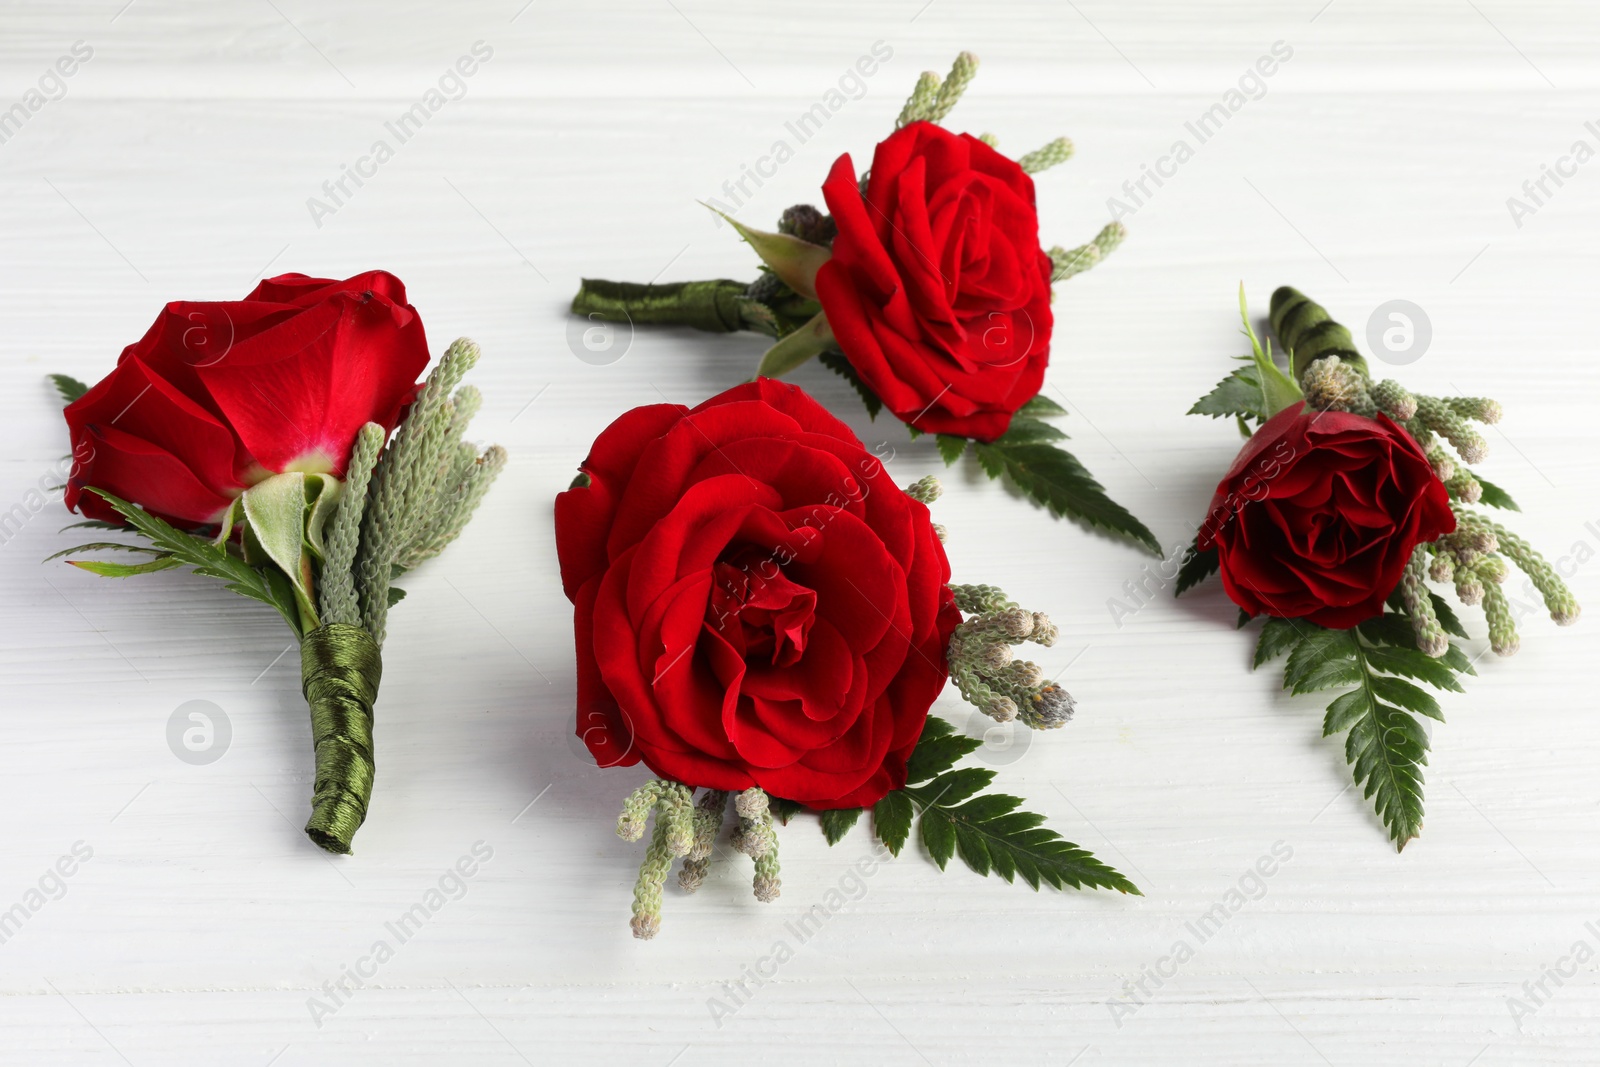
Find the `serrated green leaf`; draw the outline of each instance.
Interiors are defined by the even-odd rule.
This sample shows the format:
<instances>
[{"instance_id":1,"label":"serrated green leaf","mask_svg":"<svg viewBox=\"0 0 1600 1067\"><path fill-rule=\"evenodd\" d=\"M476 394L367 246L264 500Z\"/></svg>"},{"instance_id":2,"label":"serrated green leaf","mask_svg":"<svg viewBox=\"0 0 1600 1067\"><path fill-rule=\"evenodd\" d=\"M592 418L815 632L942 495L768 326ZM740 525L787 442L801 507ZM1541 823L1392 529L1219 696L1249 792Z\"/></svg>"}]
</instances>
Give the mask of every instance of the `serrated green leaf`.
<instances>
[{"instance_id":1,"label":"serrated green leaf","mask_svg":"<svg viewBox=\"0 0 1600 1067\"><path fill-rule=\"evenodd\" d=\"M40 562L49 562L67 555L83 552L102 551L123 551L158 554L160 550L147 545L128 544L117 542L89 542L53 553Z\"/></svg>"},{"instance_id":2,"label":"serrated green leaf","mask_svg":"<svg viewBox=\"0 0 1600 1067\"><path fill-rule=\"evenodd\" d=\"M1414 629L1408 617L1400 612L1386 612L1362 622L1358 626L1361 635L1374 644L1406 649L1418 649Z\"/></svg>"},{"instance_id":3,"label":"serrated green leaf","mask_svg":"<svg viewBox=\"0 0 1600 1067\"><path fill-rule=\"evenodd\" d=\"M954 435L938 434L936 438L937 448L947 467L957 462L965 452L970 442L968 438Z\"/></svg>"},{"instance_id":4,"label":"serrated green leaf","mask_svg":"<svg viewBox=\"0 0 1600 1067\"><path fill-rule=\"evenodd\" d=\"M128 524L98 520L83 520L66 525L59 529L58 533L73 529L91 529L125 531L129 529Z\"/></svg>"},{"instance_id":5,"label":"serrated green leaf","mask_svg":"<svg viewBox=\"0 0 1600 1067\"><path fill-rule=\"evenodd\" d=\"M898 856L910 834L914 811L911 799L902 789L886 794L873 808L873 828L877 836L889 850L892 855Z\"/></svg>"},{"instance_id":6,"label":"serrated green leaf","mask_svg":"<svg viewBox=\"0 0 1600 1067\"><path fill-rule=\"evenodd\" d=\"M1427 736L1420 724L1405 709L1381 702L1380 697L1423 710L1427 714L1439 713L1432 696L1403 679L1375 674L1369 656L1413 651L1399 648L1372 648L1363 643L1360 629L1324 632L1343 640L1346 651L1322 662L1346 663L1353 669L1355 689L1337 696L1328 706L1323 729L1325 737L1347 729L1345 749L1353 780L1373 806L1399 850L1420 831L1423 812L1421 767L1426 764ZM1302 656L1302 672L1308 680L1317 674L1317 664Z\"/></svg>"},{"instance_id":7,"label":"serrated green leaf","mask_svg":"<svg viewBox=\"0 0 1600 1067\"><path fill-rule=\"evenodd\" d=\"M1219 570L1219 555L1215 547L1201 552L1192 544L1185 550L1176 580L1174 595L1179 596Z\"/></svg>"},{"instance_id":8,"label":"serrated green leaf","mask_svg":"<svg viewBox=\"0 0 1600 1067\"><path fill-rule=\"evenodd\" d=\"M831 349L820 352L817 358L819 363L843 377L860 396L868 411L870 418L874 419L884 406L882 400L876 394L859 376L846 357L840 352Z\"/></svg>"},{"instance_id":9,"label":"serrated green leaf","mask_svg":"<svg viewBox=\"0 0 1600 1067\"><path fill-rule=\"evenodd\" d=\"M1359 683L1361 675L1360 667L1353 661L1346 659L1332 659L1319 662L1312 666L1291 689L1292 693L1298 695Z\"/></svg>"},{"instance_id":10,"label":"serrated green leaf","mask_svg":"<svg viewBox=\"0 0 1600 1067\"><path fill-rule=\"evenodd\" d=\"M980 875L988 875L993 868L985 837L969 823L953 819L958 854L971 870Z\"/></svg>"},{"instance_id":11,"label":"serrated green leaf","mask_svg":"<svg viewBox=\"0 0 1600 1067\"><path fill-rule=\"evenodd\" d=\"M1359 719L1371 711L1371 699L1367 693L1366 688L1362 687L1341 695L1328 705L1323 730L1323 737L1332 736L1349 728Z\"/></svg>"},{"instance_id":12,"label":"serrated green leaf","mask_svg":"<svg viewBox=\"0 0 1600 1067\"><path fill-rule=\"evenodd\" d=\"M1063 416L1068 414L1067 410L1061 405L1048 397L1042 391L1028 401L1018 410L1018 414L1041 418Z\"/></svg>"},{"instance_id":13,"label":"serrated green leaf","mask_svg":"<svg viewBox=\"0 0 1600 1067\"><path fill-rule=\"evenodd\" d=\"M135 530L177 561L173 566L189 566L195 574L222 579L227 589L240 595L266 603L280 612L297 636L302 636L301 622L295 600L295 591L287 578L275 568L259 570L229 554L226 547L178 530L146 511L103 490L89 488L126 519Z\"/></svg>"},{"instance_id":14,"label":"serrated green leaf","mask_svg":"<svg viewBox=\"0 0 1600 1067\"><path fill-rule=\"evenodd\" d=\"M1436 659L1414 649L1388 647L1377 647L1366 650L1367 661L1375 668L1393 675L1399 675L1424 681L1437 688L1457 692L1465 691L1456 679L1450 666L1442 658ZM1394 700L1406 707L1411 707L1402 701Z\"/></svg>"},{"instance_id":15,"label":"serrated green leaf","mask_svg":"<svg viewBox=\"0 0 1600 1067\"><path fill-rule=\"evenodd\" d=\"M1266 419L1261 387L1254 367L1240 367L1222 379L1213 390L1195 403L1186 413L1205 415L1216 418L1234 416L1242 418L1247 417L1262 420Z\"/></svg>"},{"instance_id":16,"label":"serrated green leaf","mask_svg":"<svg viewBox=\"0 0 1600 1067\"><path fill-rule=\"evenodd\" d=\"M982 747L982 740L954 734L930 737L925 731L908 762L907 781L913 784L925 781L949 770L962 758Z\"/></svg>"},{"instance_id":17,"label":"serrated green leaf","mask_svg":"<svg viewBox=\"0 0 1600 1067\"><path fill-rule=\"evenodd\" d=\"M999 441L991 443L974 443L981 465L992 478L1003 472L1023 491L1045 506L1056 516L1067 516L1104 530L1130 537L1160 556L1162 547L1151 531L1128 511L1107 496L1104 489L1072 454L1049 443L1008 444Z\"/></svg>"},{"instance_id":18,"label":"serrated green leaf","mask_svg":"<svg viewBox=\"0 0 1600 1067\"><path fill-rule=\"evenodd\" d=\"M1469 635L1451 606L1439 595L1430 591L1429 595L1437 617L1443 630L1448 634L1463 639L1467 639Z\"/></svg>"},{"instance_id":19,"label":"serrated green leaf","mask_svg":"<svg viewBox=\"0 0 1600 1067\"><path fill-rule=\"evenodd\" d=\"M786 825L797 814L804 809L803 805L796 801L768 795L769 809L773 815L781 824Z\"/></svg>"},{"instance_id":20,"label":"serrated green leaf","mask_svg":"<svg viewBox=\"0 0 1600 1067\"><path fill-rule=\"evenodd\" d=\"M956 841L955 826L948 812L936 807L923 807L919 821L920 837L930 856L942 871L954 853Z\"/></svg>"},{"instance_id":21,"label":"serrated green leaf","mask_svg":"<svg viewBox=\"0 0 1600 1067\"><path fill-rule=\"evenodd\" d=\"M67 560L70 565L103 577L121 578L156 572L182 566L183 562L170 556L162 555L148 561L136 564L121 564L109 561L89 560Z\"/></svg>"},{"instance_id":22,"label":"serrated green leaf","mask_svg":"<svg viewBox=\"0 0 1600 1067\"><path fill-rule=\"evenodd\" d=\"M1016 810L1023 801L1013 796L978 792L993 781L995 771L985 768L963 768L939 773L922 783L887 795L873 808L874 830L893 854L897 854L910 834L913 817L919 824L919 834L931 858L942 870L956 853L977 874L995 873L1009 882L1019 876L1037 891L1040 885L1109 888L1138 895L1139 890L1118 872L1043 825L1043 816ZM912 764L927 767L952 763L953 742L973 743L944 720L930 717L911 759Z\"/></svg>"},{"instance_id":23,"label":"serrated green leaf","mask_svg":"<svg viewBox=\"0 0 1600 1067\"><path fill-rule=\"evenodd\" d=\"M968 767L949 771L940 775L925 787L924 792L934 798L929 802L945 808L952 808L973 797L994 781L996 773L993 769Z\"/></svg>"},{"instance_id":24,"label":"serrated green leaf","mask_svg":"<svg viewBox=\"0 0 1600 1067\"><path fill-rule=\"evenodd\" d=\"M1521 510L1509 493L1474 472L1473 476L1482 489L1481 504L1507 510L1517 511Z\"/></svg>"},{"instance_id":25,"label":"serrated green leaf","mask_svg":"<svg viewBox=\"0 0 1600 1067\"><path fill-rule=\"evenodd\" d=\"M387 603L389 607L393 607L406 597L407 591L402 588L391 585L387 587Z\"/></svg>"},{"instance_id":26,"label":"serrated green leaf","mask_svg":"<svg viewBox=\"0 0 1600 1067\"><path fill-rule=\"evenodd\" d=\"M1264 625L1258 641L1253 663L1253 667L1257 668L1292 650L1300 641L1305 631L1295 621L1270 616Z\"/></svg>"},{"instance_id":27,"label":"serrated green leaf","mask_svg":"<svg viewBox=\"0 0 1600 1067\"><path fill-rule=\"evenodd\" d=\"M1403 678L1384 675L1375 675L1370 678L1372 690L1378 697L1402 708L1443 721L1444 716L1436 700L1424 690Z\"/></svg>"},{"instance_id":28,"label":"serrated green leaf","mask_svg":"<svg viewBox=\"0 0 1600 1067\"><path fill-rule=\"evenodd\" d=\"M1341 683L1339 671L1328 672L1329 664L1355 666L1354 653L1352 644L1344 631L1329 630L1311 623L1299 621L1302 637L1290 653L1284 676L1284 687L1298 694ZM1345 672L1346 684L1354 684L1360 679Z\"/></svg>"},{"instance_id":29,"label":"serrated green leaf","mask_svg":"<svg viewBox=\"0 0 1600 1067\"><path fill-rule=\"evenodd\" d=\"M856 823L864 810L860 808L827 809L819 814L822 831L830 846L840 841Z\"/></svg>"},{"instance_id":30,"label":"serrated green leaf","mask_svg":"<svg viewBox=\"0 0 1600 1067\"><path fill-rule=\"evenodd\" d=\"M84 383L67 375L53 373L48 376L65 403L69 405L76 401L87 392L89 387Z\"/></svg>"},{"instance_id":31,"label":"serrated green leaf","mask_svg":"<svg viewBox=\"0 0 1600 1067\"><path fill-rule=\"evenodd\" d=\"M1476 675L1477 673L1472 663L1467 657L1460 647L1453 642L1449 642L1446 651L1440 659L1448 666L1459 674Z\"/></svg>"},{"instance_id":32,"label":"serrated green leaf","mask_svg":"<svg viewBox=\"0 0 1600 1067\"><path fill-rule=\"evenodd\" d=\"M997 443L1011 445L1067 439L1067 435L1056 427L1041 420L1019 414L1013 417L1005 434L998 439Z\"/></svg>"}]
</instances>

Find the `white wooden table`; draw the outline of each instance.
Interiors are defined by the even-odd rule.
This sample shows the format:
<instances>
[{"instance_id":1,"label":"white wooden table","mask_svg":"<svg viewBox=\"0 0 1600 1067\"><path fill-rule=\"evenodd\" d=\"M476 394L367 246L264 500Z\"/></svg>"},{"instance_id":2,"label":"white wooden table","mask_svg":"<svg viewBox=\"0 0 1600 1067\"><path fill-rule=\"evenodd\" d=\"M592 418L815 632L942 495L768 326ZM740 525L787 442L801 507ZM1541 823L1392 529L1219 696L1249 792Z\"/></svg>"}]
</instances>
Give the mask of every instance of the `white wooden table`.
<instances>
[{"instance_id":1,"label":"white wooden table","mask_svg":"<svg viewBox=\"0 0 1600 1067\"><path fill-rule=\"evenodd\" d=\"M0 547L6 726L0 737L0 909L26 905L0 948L0 1062L22 1064L679 1063L1433 1064L1596 1063L1600 905L1594 623L1563 631L1533 619L1515 661L1488 659L1434 734L1425 836L1397 857L1320 731L1321 706L1247 670L1251 645L1216 586L1114 623L1106 605L1147 563L1136 551L1055 521L961 470L937 509L960 578L998 583L1053 615L1065 636L1041 661L1066 673L1080 716L1065 732L983 754L1060 829L1133 876L1147 895L1033 893L907 852L802 945L783 925L821 900L869 850L863 829L832 850L805 819L783 832L783 899L757 905L744 868L722 865L693 899L669 890L661 937L635 943L625 921L639 851L611 834L618 803L645 770L598 771L574 756L571 620L555 571L550 504L601 427L627 406L696 401L750 373L758 340L645 331L609 366L574 358L563 308L580 276L691 278L749 274L748 254L697 205L752 163L877 40L894 56L739 212L758 224L809 198L837 153L870 154L918 73L972 48L986 66L954 118L1020 152L1066 132L1079 157L1039 181L1047 239L1072 244L1279 40L1294 55L1129 217L1132 238L1106 265L1060 289L1052 384L1070 398L1073 448L1169 544L1186 537L1238 442L1231 427L1182 414L1239 352L1233 296L1241 278L1261 311L1275 285L1297 284L1359 330L1385 300L1413 300L1432 320L1432 348L1401 373L1418 390L1493 394L1506 405L1486 472L1524 503L1515 525L1553 555L1600 550L1594 328L1600 161L1583 165L1517 226L1505 202L1582 140L1600 148L1600 11L1575 0L1281 3L660 0L318 4L298 0L6 2L0 9L0 110L15 102L81 40L94 54L0 146L0 512L22 503L28 518ZM403 277L437 347L464 333L483 343L481 437L509 447L512 465L459 545L410 580L386 649L376 796L354 858L328 858L300 834L309 788L309 727L287 634L270 613L181 573L112 583L40 559L69 542L58 499L38 508L27 494L67 448L46 371L97 379L169 298L226 299L285 269L339 277L376 266ZM493 55L361 188L316 221L307 205L479 40ZM891 441L900 482L942 469L930 442L868 419L843 383L816 366L795 375L871 441ZM168 748L168 718L194 699L221 708L232 732L223 759L193 766ZM493 856L379 967L360 961L478 843ZM1203 945L1187 929L1275 847L1293 856ZM1575 971L1532 1016L1516 1020L1507 1002L1554 965ZM329 1013L309 1005L356 966L375 973ZM782 939L794 953L770 981L746 979ZM1573 573L1578 597L1600 604L1600 563ZM1145 1005L1120 1017L1109 1005L1142 979ZM935 710L971 725L952 689ZM1162 962L1183 939L1196 951L1180 968ZM72 876L44 877L77 847Z\"/></svg>"}]
</instances>

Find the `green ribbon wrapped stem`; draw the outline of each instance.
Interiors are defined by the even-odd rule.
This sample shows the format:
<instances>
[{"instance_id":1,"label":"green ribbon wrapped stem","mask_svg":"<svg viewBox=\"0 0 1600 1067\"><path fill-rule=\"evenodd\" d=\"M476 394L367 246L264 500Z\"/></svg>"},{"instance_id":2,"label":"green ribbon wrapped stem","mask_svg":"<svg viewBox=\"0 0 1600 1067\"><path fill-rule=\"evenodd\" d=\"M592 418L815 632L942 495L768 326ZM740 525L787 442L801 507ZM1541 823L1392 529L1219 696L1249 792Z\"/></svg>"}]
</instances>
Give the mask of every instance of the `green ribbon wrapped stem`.
<instances>
[{"instance_id":1,"label":"green ribbon wrapped stem","mask_svg":"<svg viewBox=\"0 0 1600 1067\"><path fill-rule=\"evenodd\" d=\"M304 830L313 842L331 853L350 854L353 835L365 819L374 778L373 737L373 711L382 671L380 650L370 634L359 626L334 623L309 631L301 642L302 689L310 708L316 767L312 814Z\"/></svg>"},{"instance_id":2,"label":"green ribbon wrapped stem","mask_svg":"<svg viewBox=\"0 0 1600 1067\"><path fill-rule=\"evenodd\" d=\"M735 332L745 328L740 303L747 290L745 283L724 279L685 282L656 285L583 278L572 304L572 313L605 321L689 326L703 331L720 333Z\"/></svg>"}]
</instances>

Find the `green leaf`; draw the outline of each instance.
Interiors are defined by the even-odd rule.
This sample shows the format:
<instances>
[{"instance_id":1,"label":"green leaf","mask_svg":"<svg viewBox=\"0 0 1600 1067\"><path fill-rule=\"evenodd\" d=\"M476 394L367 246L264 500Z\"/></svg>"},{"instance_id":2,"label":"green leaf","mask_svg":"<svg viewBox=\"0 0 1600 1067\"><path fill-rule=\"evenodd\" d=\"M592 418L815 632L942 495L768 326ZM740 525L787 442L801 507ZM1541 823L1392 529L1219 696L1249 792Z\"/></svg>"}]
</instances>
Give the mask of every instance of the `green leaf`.
<instances>
[{"instance_id":1,"label":"green leaf","mask_svg":"<svg viewBox=\"0 0 1600 1067\"><path fill-rule=\"evenodd\" d=\"M1064 407L1040 392L1027 402L1018 410L1018 414L1039 418L1063 416L1069 413Z\"/></svg>"},{"instance_id":2,"label":"green leaf","mask_svg":"<svg viewBox=\"0 0 1600 1067\"><path fill-rule=\"evenodd\" d=\"M407 594L406 590L402 588L391 585L387 589L387 606L392 607L404 599Z\"/></svg>"},{"instance_id":3,"label":"green leaf","mask_svg":"<svg viewBox=\"0 0 1600 1067\"><path fill-rule=\"evenodd\" d=\"M930 779L949 770L961 759L982 747L983 740L955 734L949 723L938 717L929 715L921 737L908 762L907 781L912 784Z\"/></svg>"},{"instance_id":4,"label":"green leaf","mask_svg":"<svg viewBox=\"0 0 1600 1067\"><path fill-rule=\"evenodd\" d=\"M894 856L898 856L909 836L914 812L911 800L902 789L887 794L873 807L873 831Z\"/></svg>"},{"instance_id":5,"label":"green leaf","mask_svg":"<svg viewBox=\"0 0 1600 1067\"><path fill-rule=\"evenodd\" d=\"M1219 567L1219 556L1215 547L1201 552L1195 545L1191 544L1185 551L1176 580L1174 596L1178 596L1218 571Z\"/></svg>"},{"instance_id":6,"label":"green leaf","mask_svg":"<svg viewBox=\"0 0 1600 1067\"><path fill-rule=\"evenodd\" d=\"M830 846L836 844L856 824L864 809L860 808L848 808L844 809L834 809L822 811L819 816L824 835Z\"/></svg>"},{"instance_id":7,"label":"green leaf","mask_svg":"<svg viewBox=\"0 0 1600 1067\"><path fill-rule=\"evenodd\" d=\"M242 496L243 510L250 534L270 559L289 579L295 591L301 611L309 626L314 627L317 614L312 584L312 565L307 542L308 492L312 476L301 472L288 472L274 475L245 490Z\"/></svg>"},{"instance_id":8,"label":"green leaf","mask_svg":"<svg viewBox=\"0 0 1600 1067\"><path fill-rule=\"evenodd\" d=\"M136 564L121 564L108 561L86 560L69 560L69 564L103 577L120 578L155 572L182 566L183 562L169 555L161 555L148 561Z\"/></svg>"},{"instance_id":9,"label":"green leaf","mask_svg":"<svg viewBox=\"0 0 1600 1067\"><path fill-rule=\"evenodd\" d=\"M89 488L120 514L141 534L177 561L174 565L188 566L197 574L223 580L226 588L240 595L266 603L280 612L297 636L302 636L301 622L295 599L295 591L285 576L275 569L259 570L229 554L226 547L178 530L142 509L103 490Z\"/></svg>"},{"instance_id":10,"label":"green leaf","mask_svg":"<svg viewBox=\"0 0 1600 1067\"><path fill-rule=\"evenodd\" d=\"M831 251L828 247L810 243L792 235L758 230L744 225L732 217L706 204L708 208L728 222L755 251L765 264L787 285L798 294L812 300L817 299L815 280L818 269L831 258Z\"/></svg>"},{"instance_id":11,"label":"green leaf","mask_svg":"<svg viewBox=\"0 0 1600 1067\"><path fill-rule=\"evenodd\" d=\"M1349 728L1362 716L1368 714L1371 709L1371 699L1364 686L1341 695L1328 705L1323 730L1323 737L1332 736Z\"/></svg>"},{"instance_id":12,"label":"green leaf","mask_svg":"<svg viewBox=\"0 0 1600 1067\"><path fill-rule=\"evenodd\" d=\"M1257 644L1253 666L1257 668L1292 650L1300 641L1304 632L1294 621L1275 617L1269 617L1263 628Z\"/></svg>"},{"instance_id":13,"label":"green leaf","mask_svg":"<svg viewBox=\"0 0 1600 1067\"><path fill-rule=\"evenodd\" d=\"M65 403L69 405L77 400L87 392L89 387L81 381L63 374L51 374L47 376L54 385Z\"/></svg>"},{"instance_id":14,"label":"green leaf","mask_svg":"<svg viewBox=\"0 0 1600 1067\"><path fill-rule=\"evenodd\" d=\"M1200 399L1189 409L1188 414L1200 414L1216 418L1234 416L1242 419L1247 417L1263 421L1267 418L1261 389L1255 368L1251 366L1236 369L1218 383L1210 393Z\"/></svg>"},{"instance_id":15,"label":"green leaf","mask_svg":"<svg viewBox=\"0 0 1600 1067\"><path fill-rule=\"evenodd\" d=\"M938 808L924 807L919 821L920 837L930 856L942 871L945 867L955 851L956 837L954 824L948 812Z\"/></svg>"},{"instance_id":16,"label":"green leaf","mask_svg":"<svg viewBox=\"0 0 1600 1067\"><path fill-rule=\"evenodd\" d=\"M1366 650L1366 658L1373 667L1391 674L1418 679L1440 689L1464 693L1463 688L1454 676L1452 668L1441 659L1432 658L1413 648L1377 647ZM1394 697L1386 697L1394 702L1410 707Z\"/></svg>"},{"instance_id":17,"label":"green leaf","mask_svg":"<svg viewBox=\"0 0 1600 1067\"><path fill-rule=\"evenodd\" d=\"M914 784L884 797L874 808L874 826L879 837L896 856L909 837L914 817L919 824L919 835L934 862L943 870L952 856L957 855L977 874L995 873L1010 883L1018 875L1036 890L1040 885L1109 888L1138 895L1139 890L1121 874L1043 825L1041 815L1017 810L1023 801L1010 795L980 793L993 780L995 771L985 768L948 769L957 759L981 746L981 742L955 733L949 722L930 716L911 759L910 779Z\"/></svg>"},{"instance_id":18,"label":"green leaf","mask_svg":"<svg viewBox=\"0 0 1600 1067\"><path fill-rule=\"evenodd\" d=\"M812 319L786 335L769 348L762 358L756 372L758 376L779 377L811 360L835 344L835 339L824 313L818 312Z\"/></svg>"},{"instance_id":19,"label":"green leaf","mask_svg":"<svg viewBox=\"0 0 1600 1067\"><path fill-rule=\"evenodd\" d=\"M935 796L935 802L941 807L952 807L974 796L993 782L996 773L993 769L968 767L952 770L938 776L934 784L925 791Z\"/></svg>"},{"instance_id":20,"label":"green leaf","mask_svg":"<svg viewBox=\"0 0 1600 1067\"><path fill-rule=\"evenodd\" d=\"M869 417L875 419L877 414L883 409L883 402L876 394L859 376L846 357L840 352L829 349L818 354L818 362L846 379L862 399L869 413Z\"/></svg>"},{"instance_id":21,"label":"green leaf","mask_svg":"<svg viewBox=\"0 0 1600 1067\"><path fill-rule=\"evenodd\" d=\"M1351 646L1344 631L1329 630L1301 620L1303 636L1291 652L1285 669L1284 686L1297 695L1339 685L1355 684L1360 680Z\"/></svg>"},{"instance_id":22,"label":"green leaf","mask_svg":"<svg viewBox=\"0 0 1600 1067\"><path fill-rule=\"evenodd\" d=\"M129 544L117 542L91 542L61 550L46 557L40 562L49 562L67 555L83 552L102 551L124 551L159 554L159 550L146 545Z\"/></svg>"},{"instance_id":23,"label":"green leaf","mask_svg":"<svg viewBox=\"0 0 1600 1067\"><path fill-rule=\"evenodd\" d=\"M1451 606L1439 595L1430 591L1429 595L1436 615L1442 628L1446 633L1466 640L1469 635Z\"/></svg>"},{"instance_id":24,"label":"green leaf","mask_svg":"<svg viewBox=\"0 0 1600 1067\"><path fill-rule=\"evenodd\" d=\"M1443 721L1444 716L1435 698L1419 687L1401 678L1382 675L1373 675L1370 680L1373 693L1378 697L1406 709Z\"/></svg>"},{"instance_id":25,"label":"green leaf","mask_svg":"<svg viewBox=\"0 0 1600 1067\"><path fill-rule=\"evenodd\" d=\"M958 461L965 452L969 443L969 439L961 436L942 434L937 434L936 441L938 451L948 467Z\"/></svg>"},{"instance_id":26,"label":"green leaf","mask_svg":"<svg viewBox=\"0 0 1600 1067\"><path fill-rule=\"evenodd\" d=\"M1132 538L1160 556L1161 546L1154 534L1127 510L1110 499L1103 488L1071 454L1049 443L1008 444L1003 441L987 443L974 442L980 464L992 478L1004 473L1023 491L1045 506L1056 516L1067 516L1097 528Z\"/></svg>"},{"instance_id":27,"label":"green leaf","mask_svg":"<svg viewBox=\"0 0 1600 1067\"><path fill-rule=\"evenodd\" d=\"M1482 489L1481 504L1507 510L1518 511L1522 510L1505 490L1490 482L1474 472L1473 476Z\"/></svg>"},{"instance_id":28,"label":"green leaf","mask_svg":"<svg viewBox=\"0 0 1600 1067\"><path fill-rule=\"evenodd\" d=\"M1324 737L1348 730L1345 749L1353 780L1370 800L1398 850L1419 833L1423 815L1421 767L1425 765L1428 743L1425 731L1405 707L1442 719L1437 703L1427 693L1404 679L1374 673L1386 655L1393 664L1393 653L1414 653L1413 649L1367 646L1362 638L1387 627L1364 626L1340 632L1317 628L1291 653L1291 667L1307 688L1312 687L1327 664L1344 664L1348 669L1348 683L1357 687L1336 696L1328 706L1323 725Z\"/></svg>"},{"instance_id":29,"label":"green leaf","mask_svg":"<svg viewBox=\"0 0 1600 1067\"><path fill-rule=\"evenodd\" d=\"M1270 344L1264 349L1255 334L1249 319L1244 286L1241 281L1239 289L1239 304L1244 333L1251 342L1253 360L1262 400L1262 410L1267 418L1303 399L1303 394L1296 382L1278 368L1271 355Z\"/></svg>"},{"instance_id":30,"label":"green leaf","mask_svg":"<svg viewBox=\"0 0 1600 1067\"><path fill-rule=\"evenodd\" d=\"M60 528L59 532L65 532L72 529L89 529L110 530L126 532L129 528L128 524L98 520L82 520Z\"/></svg>"},{"instance_id":31,"label":"green leaf","mask_svg":"<svg viewBox=\"0 0 1600 1067\"><path fill-rule=\"evenodd\" d=\"M768 794L769 808L777 820L783 825L787 825L790 820L805 807L800 803L789 799L776 797Z\"/></svg>"},{"instance_id":32,"label":"green leaf","mask_svg":"<svg viewBox=\"0 0 1600 1067\"><path fill-rule=\"evenodd\" d=\"M1013 417L1005 434L999 438L997 443L1009 445L1066 439L1067 435L1054 426L1039 419L1018 415Z\"/></svg>"}]
</instances>

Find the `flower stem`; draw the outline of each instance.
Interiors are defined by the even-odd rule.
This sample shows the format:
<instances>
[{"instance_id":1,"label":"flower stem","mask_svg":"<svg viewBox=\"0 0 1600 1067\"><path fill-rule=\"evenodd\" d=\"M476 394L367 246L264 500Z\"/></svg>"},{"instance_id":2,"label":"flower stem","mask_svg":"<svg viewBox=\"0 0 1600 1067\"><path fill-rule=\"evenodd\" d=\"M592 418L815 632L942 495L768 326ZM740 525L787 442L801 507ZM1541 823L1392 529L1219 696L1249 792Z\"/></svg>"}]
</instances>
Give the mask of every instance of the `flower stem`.
<instances>
[{"instance_id":1,"label":"flower stem","mask_svg":"<svg viewBox=\"0 0 1600 1067\"><path fill-rule=\"evenodd\" d=\"M381 677L381 659L378 646L366 629L336 622L308 632L301 643L302 687L310 708L316 767L312 814L304 830L313 842L331 853L350 854L352 838L365 819L375 771L373 755L373 709Z\"/></svg>"},{"instance_id":2,"label":"flower stem","mask_svg":"<svg viewBox=\"0 0 1600 1067\"><path fill-rule=\"evenodd\" d=\"M605 321L639 323L683 325L709 332L733 332L746 328L741 304L747 289L746 283L723 279L662 284L645 284L584 278L572 304L572 313Z\"/></svg>"}]
</instances>

